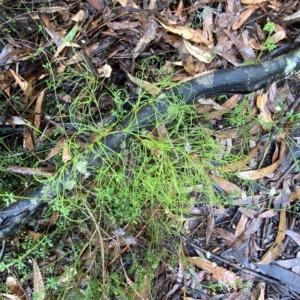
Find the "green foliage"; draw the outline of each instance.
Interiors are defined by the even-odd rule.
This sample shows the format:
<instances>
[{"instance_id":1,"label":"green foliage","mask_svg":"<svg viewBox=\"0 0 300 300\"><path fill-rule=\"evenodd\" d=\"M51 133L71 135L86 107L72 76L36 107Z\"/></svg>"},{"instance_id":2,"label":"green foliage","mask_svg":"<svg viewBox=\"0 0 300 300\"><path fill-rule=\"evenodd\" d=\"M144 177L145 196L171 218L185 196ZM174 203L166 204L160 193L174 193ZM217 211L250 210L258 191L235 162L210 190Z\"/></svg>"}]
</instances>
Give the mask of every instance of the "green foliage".
<instances>
[{"instance_id":1,"label":"green foliage","mask_svg":"<svg viewBox=\"0 0 300 300\"><path fill-rule=\"evenodd\" d=\"M62 135L65 139L72 160L66 163L59 154L52 161L60 170L54 178L49 179L48 183L59 191L62 183L67 190L50 202L50 211L58 211L61 217L56 223L55 234L48 234L37 243L25 237L20 249L22 254L14 259L8 257L0 266L1 271L15 264L23 277L33 272L30 265L24 262L29 255L38 260L51 256L49 251L60 237L69 235L73 245L68 248L59 240L59 247L67 248L72 259L72 264L64 269L66 273L76 269L77 274L73 274L72 279L63 286L58 277L48 275L46 279L46 289L63 300L69 287L81 279L85 271L85 264L92 263L88 258L85 262L82 257L88 252L95 260L87 285L84 287L85 299L99 299L103 293L121 299L133 299L136 290L141 290L146 276L151 279L161 259L176 264L177 257L171 257L162 246L166 239L177 248L179 227L173 228L173 219L180 219L195 203L195 199L191 199L190 193L196 186L201 196L201 200L197 200L198 205L229 203L230 199L224 197L217 192L209 175L219 171L214 166L229 164L242 158L242 153L232 154L226 153L201 123L201 117L193 107L184 105L175 95L169 111L174 121L167 125L161 121L157 123L158 132L151 132L144 130L138 133L131 132L133 138L122 146L123 150L114 156L104 155L99 150L106 146L101 144L101 138L115 131L113 123L103 129L94 118L93 109L99 107L98 94L99 83L95 80L84 63L81 71L67 67L63 75L53 73L50 62L45 62L44 67L50 75L46 82L47 88L53 91L54 97L45 104L44 110L72 125L77 131L73 136L68 136L63 128L59 128L49 140L52 147ZM106 248L103 253L100 247L113 237L112 231L120 228L129 227L127 235L136 236L140 225L144 226L146 244L142 257L129 248L121 257L131 262L126 271L134 280L129 289L124 290L124 273L116 270L119 264L105 265L115 257ZM169 80L173 73L161 70L162 61L155 57L141 61L139 78L147 78L151 75L161 80L156 84L159 88L171 86ZM91 137L95 133L98 152L104 162L102 167L84 171L85 166L79 164L88 159L94 145L79 146L75 140L81 136ZM113 115L119 120L127 114L124 104L128 104L129 97L126 91L110 85L106 90L108 95L113 99ZM227 121L233 126L245 126L248 121L248 102L246 97L227 115ZM77 89L68 105L58 100L58 96L66 82ZM154 103L160 100L141 91L136 107L143 105L142 97L147 98L147 102ZM44 267L41 271L51 275L56 262ZM8 204L12 201L12 194L7 192L4 199ZM67 180L64 176L64 170L70 167L71 171ZM72 234L83 241L75 243ZM82 177L78 181L79 166ZM229 175L223 172L222 176L227 179ZM42 56L44 50L39 48ZM147 68L149 64L156 67ZM130 126L124 130L130 131ZM23 166L23 161L18 162Z\"/></svg>"},{"instance_id":2,"label":"green foliage","mask_svg":"<svg viewBox=\"0 0 300 300\"><path fill-rule=\"evenodd\" d=\"M259 61L259 60L261 56L265 50L272 51L277 47L275 43L271 40L271 36L273 33L275 29L275 23L271 22L268 21L265 25L263 29L263 30L267 32L267 37L264 43L261 51L259 55L257 60Z\"/></svg>"},{"instance_id":3,"label":"green foliage","mask_svg":"<svg viewBox=\"0 0 300 300\"><path fill-rule=\"evenodd\" d=\"M265 25L263 29L265 31L269 33L270 34L272 34L274 32L275 28L275 24L273 22L269 22L269 20Z\"/></svg>"},{"instance_id":4,"label":"green foliage","mask_svg":"<svg viewBox=\"0 0 300 300\"><path fill-rule=\"evenodd\" d=\"M249 117L248 111L249 107L248 97L246 95L241 102L234 106L234 107L225 117L230 126L236 126L241 127L247 124Z\"/></svg>"}]
</instances>

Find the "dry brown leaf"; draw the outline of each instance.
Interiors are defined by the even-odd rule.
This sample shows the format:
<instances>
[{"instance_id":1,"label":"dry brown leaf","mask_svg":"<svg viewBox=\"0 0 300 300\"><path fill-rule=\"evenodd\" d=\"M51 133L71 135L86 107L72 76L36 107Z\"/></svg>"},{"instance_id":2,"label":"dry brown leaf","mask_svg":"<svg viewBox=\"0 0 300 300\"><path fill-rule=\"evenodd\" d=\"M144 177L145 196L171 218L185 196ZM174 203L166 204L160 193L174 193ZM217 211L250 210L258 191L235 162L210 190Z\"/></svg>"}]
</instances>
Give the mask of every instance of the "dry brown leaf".
<instances>
[{"instance_id":1,"label":"dry brown leaf","mask_svg":"<svg viewBox=\"0 0 300 300\"><path fill-rule=\"evenodd\" d=\"M133 2L135 1L127 0L117 0L118 3L123 7L127 7L140 8Z\"/></svg>"},{"instance_id":2,"label":"dry brown leaf","mask_svg":"<svg viewBox=\"0 0 300 300\"><path fill-rule=\"evenodd\" d=\"M44 6L37 8L37 11L41 13L49 13L62 12L68 10L69 8L61 6L51 6L45 5L47 6Z\"/></svg>"},{"instance_id":3,"label":"dry brown leaf","mask_svg":"<svg viewBox=\"0 0 300 300\"><path fill-rule=\"evenodd\" d=\"M260 179L274 172L281 163L285 155L286 145L284 142L281 142L280 154L279 158L276 162L265 168L264 168L257 170L246 171L238 173L237 176L243 179L248 179L253 180Z\"/></svg>"},{"instance_id":4,"label":"dry brown leaf","mask_svg":"<svg viewBox=\"0 0 300 300\"><path fill-rule=\"evenodd\" d=\"M190 54L200 61L202 62L209 63L212 61L213 57L211 53L207 51L205 51L191 44L185 40L183 40L185 46Z\"/></svg>"},{"instance_id":5,"label":"dry brown leaf","mask_svg":"<svg viewBox=\"0 0 300 300\"><path fill-rule=\"evenodd\" d=\"M137 28L141 26L141 22L137 21L139 22L122 21L124 22L108 22L107 25L110 28L114 30L131 30Z\"/></svg>"},{"instance_id":6,"label":"dry brown leaf","mask_svg":"<svg viewBox=\"0 0 300 300\"><path fill-rule=\"evenodd\" d=\"M60 215L60 212L58 211L54 211L51 216L49 220L49 226L51 226L55 225Z\"/></svg>"},{"instance_id":7,"label":"dry brown leaf","mask_svg":"<svg viewBox=\"0 0 300 300\"><path fill-rule=\"evenodd\" d=\"M260 4L264 2L266 2L269 0L242 0L240 1L244 4Z\"/></svg>"},{"instance_id":8,"label":"dry brown leaf","mask_svg":"<svg viewBox=\"0 0 300 300\"><path fill-rule=\"evenodd\" d=\"M225 179L220 176L216 175L210 175L210 177L221 189L227 193L236 194L237 197L241 197L243 193L243 189L242 189L233 183Z\"/></svg>"},{"instance_id":9,"label":"dry brown leaf","mask_svg":"<svg viewBox=\"0 0 300 300\"><path fill-rule=\"evenodd\" d=\"M250 150L249 158L244 159L240 161L231 163L223 166L218 167L221 171L228 172L232 172L243 169L248 163L249 165L250 160L256 155L258 150L257 146L256 146Z\"/></svg>"},{"instance_id":10,"label":"dry brown leaf","mask_svg":"<svg viewBox=\"0 0 300 300\"><path fill-rule=\"evenodd\" d=\"M53 149L51 150L46 159L47 160L53 157L59 153L63 148L64 142L65 144L65 140L64 138L60 138L56 143Z\"/></svg>"},{"instance_id":11,"label":"dry brown leaf","mask_svg":"<svg viewBox=\"0 0 300 300\"><path fill-rule=\"evenodd\" d=\"M230 39L235 45L245 61L255 61L256 59L256 55L254 51L250 48L245 45L244 41L237 37L232 33L228 30L225 29L223 30Z\"/></svg>"},{"instance_id":12,"label":"dry brown leaf","mask_svg":"<svg viewBox=\"0 0 300 300\"><path fill-rule=\"evenodd\" d=\"M33 150L34 146L33 136L32 135L32 131L33 131L31 126L24 126L24 132L23 137L24 137L23 141L23 145L24 149L31 150ZM27 117L29 124L31 124L32 120L32 116L31 114Z\"/></svg>"},{"instance_id":13,"label":"dry brown leaf","mask_svg":"<svg viewBox=\"0 0 300 300\"><path fill-rule=\"evenodd\" d=\"M29 175L47 176L53 176L53 174L52 172L48 172L43 170L39 168L22 167L20 166L12 165L8 165L6 168L11 171L15 173Z\"/></svg>"},{"instance_id":14,"label":"dry brown leaf","mask_svg":"<svg viewBox=\"0 0 300 300\"><path fill-rule=\"evenodd\" d=\"M268 130L269 129L269 125L272 121L272 117L270 112L268 108L267 107L268 97L268 93L264 93L263 95L257 97L256 104L260 111L260 113L258 117L259 122L262 126L264 130Z\"/></svg>"},{"instance_id":15,"label":"dry brown leaf","mask_svg":"<svg viewBox=\"0 0 300 300\"><path fill-rule=\"evenodd\" d=\"M40 128L41 116L42 103L43 103L44 96L46 89L43 89L39 94L36 101L35 111L34 118L34 125L35 129L33 133L34 137L36 137L37 133L38 132Z\"/></svg>"},{"instance_id":16,"label":"dry brown leaf","mask_svg":"<svg viewBox=\"0 0 300 300\"><path fill-rule=\"evenodd\" d=\"M282 209L280 212L280 218L278 232L275 241L272 245L264 255L259 263L262 264L269 264L273 262L281 253L283 248L283 242L285 238L285 234L287 226L285 205L283 205Z\"/></svg>"},{"instance_id":17,"label":"dry brown leaf","mask_svg":"<svg viewBox=\"0 0 300 300\"><path fill-rule=\"evenodd\" d=\"M240 277L236 276L235 273L232 272L222 267L216 266L216 264L211 262L208 260L204 258L194 257L189 257L188 260L195 265L200 268L211 273L212 273L212 277L220 282L233 287L237 287L236 286L239 280L241 283L241 281Z\"/></svg>"},{"instance_id":18,"label":"dry brown leaf","mask_svg":"<svg viewBox=\"0 0 300 300\"><path fill-rule=\"evenodd\" d=\"M13 295L18 297L18 299L23 300L29 300L29 299L26 294L20 283L14 277L9 276L6 280L6 285L8 289Z\"/></svg>"},{"instance_id":19,"label":"dry brown leaf","mask_svg":"<svg viewBox=\"0 0 300 300\"><path fill-rule=\"evenodd\" d=\"M99 68L97 68L97 72L99 75L99 77L110 78L112 71L112 67L110 65L106 64L105 65Z\"/></svg>"},{"instance_id":20,"label":"dry brown leaf","mask_svg":"<svg viewBox=\"0 0 300 300\"><path fill-rule=\"evenodd\" d=\"M276 213L275 211L271 209L272 210L269 210L258 215L257 218L270 218L276 215L277 215L277 211Z\"/></svg>"},{"instance_id":21,"label":"dry brown leaf","mask_svg":"<svg viewBox=\"0 0 300 300\"><path fill-rule=\"evenodd\" d=\"M234 30L234 31L240 28L249 18L258 7L256 6L248 6L246 10L242 12L242 13L237 20L237 18L232 26L232 30Z\"/></svg>"},{"instance_id":22,"label":"dry brown leaf","mask_svg":"<svg viewBox=\"0 0 300 300\"><path fill-rule=\"evenodd\" d=\"M156 86L155 85L148 82L140 79L131 75L128 72L127 74L130 80L134 83L135 83L140 86L144 89L149 93L152 95L159 95L161 93L161 89L160 89Z\"/></svg>"},{"instance_id":23,"label":"dry brown leaf","mask_svg":"<svg viewBox=\"0 0 300 300\"><path fill-rule=\"evenodd\" d=\"M225 229L221 228L214 228L213 232L218 235L220 236L227 246L229 246L234 242L235 238L235 236L229 231Z\"/></svg>"},{"instance_id":24,"label":"dry brown leaf","mask_svg":"<svg viewBox=\"0 0 300 300\"><path fill-rule=\"evenodd\" d=\"M256 218L252 219L250 223L246 229L234 242L231 246L232 250L234 250L236 249L249 239L252 234L258 230L262 223L262 219L261 219Z\"/></svg>"},{"instance_id":25,"label":"dry brown leaf","mask_svg":"<svg viewBox=\"0 0 300 300\"><path fill-rule=\"evenodd\" d=\"M33 275L34 287L34 291L35 295L37 295L39 300L44 300L46 295L45 290L45 288L42 275L38 265L36 261L32 258L31 258L33 265Z\"/></svg>"},{"instance_id":26,"label":"dry brown leaf","mask_svg":"<svg viewBox=\"0 0 300 300\"><path fill-rule=\"evenodd\" d=\"M279 160L267 167L257 170L243 171L238 173L237 176L242 179L251 180L255 180L263 178L275 172L279 165Z\"/></svg>"},{"instance_id":27,"label":"dry brown leaf","mask_svg":"<svg viewBox=\"0 0 300 300\"><path fill-rule=\"evenodd\" d=\"M81 48L81 46L77 44L69 42L64 42L59 46L58 46L57 50L53 56L53 59L57 58L61 52L62 52L65 47L68 47Z\"/></svg>"},{"instance_id":28,"label":"dry brown leaf","mask_svg":"<svg viewBox=\"0 0 300 300\"><path fill-rule=\"evenodd\" d=\"M205 13L203 16L203 32L208 36L208 40L212 43L213 43L214 39L212 31L213 29L214 24L213 11L209 6L206 6L205 9Z\"/></svg>"},{"instance_id":29,"label":"dry brown leaf","mask_svg":"<svg viewBox=\"0 0 300 300\"><path fill-rule=\"evenodd\" d=\"M203 43L208 46L213 46L211 42L210 42L204 37L203 32L199 29L196 30L185 26L179 25L166 25L160 21L156 19L165 29L171 32L179 35L183 37L184 39L194 41L192 42L199 43Z\"/></svg>"},{"instance_id":30,"label":"dry brown leaf","mask_svg":"<svg viewBox=\"0 0 300 300\"><path fill-rule=\"evenodd\" d=\"M235 232L235 237L237 238L242 235L245 231L246 229L246 225L248 221L249 218L244 214L242 214L237 225Z\"/></svg>"},{"instance_id":31,"label":"dry brown leaf","mask_svg":"<svg viewBox=\"0 0 300 300\"><path fill-rule=\"evenodd\" d=\"M9 294L1 293L2 296L6 298L4 299L15 300L21 300L21 298L20 298L17 296L16 296Z\"/></svg>"},{"instance_id":32,"label":"dry brown leaf","mask_svg":"<svg viewBox=\"0 0 300 300\"><path fill-rule=\"evenodd\" d=\"M144 49L149 45L149 43L155 39L157 35L158 27L158 23L153 19L149 19L147 26L142 36L134 50L133 56L133 60L140 54L141 54Z\"/></svg>"},{"instance_id":33,"label":"dry brown leaf","mask_svg":"<svg viewBox=\"0 0 300 300\"><path fill-rule=\"evenodd\" d=\"M87 0L92 6L98 10L102 10L105 6L104 2L100 0Z\"/></svg>"},{"instance_id":34,"label":"dry brown leaf","mask_svg":"<svg viewBox=\"0 0 300 300\"><path fill-rule=\"evenodd\" d=\"M277 32L270 37L270 40L275 44L276 44L280 41L286 38L286 32L283 30L281 30Z\"/></svg>"},{"instance_id":35,"label":"dry brown leaf","mask_svg":"<svg viewBox=\"0 0 300 300\"><path fill-rule=\"evenodd\" d=\"M83 20L84 14L84 10L80 10L70 19L73 21L78 22L82 20Z\"/></svg>"},{"instance_id":36,"label":"dry brown leaf","mask_svg":"<svg viewBox=\"0 0 300 300\"><path fill-rule=\"evenodd\" d=\"M14 71L15 70L10 69L10 72L15 79L18 84L20 88L24 93L24 94L28 96L30 92L30 86L28 82L22 77Z\"/></svg>"},{"instance_id":37,"label":"dry brown leaf","mask_svg":"<svg viewBox=\"0 0 300 300\"><path fill-rule=\"evenodd\" d=\"M41 233L36 232L31 230L27 230L27 233L28 237L35 241L39 240L41 237L42 236Z\"/></svg>"},{"instance_id":38,"label":"dry brown leaf","mask_svg":"<svg viewBox=\"0 0 300 300\"><path fill-rule=\"evenodd\" d=\"M65 163L71 160L72 158L72 157L69 151L69 145L67 141L64 141L63 145L62 158L63 162L65 162Z\"/></svg>"},{"instance_id":39,"label":"dry brown leaf","mask_svg":"<svg viewBox=\"0 0 300 300\"><path fill-rule=\"evenodd\" d=\"M293 192L291 194L290 198L290 202L294 202L294 201L299 199L300 197L300 190L299 188L297 189Z\"/></svg>"}]
</instances>

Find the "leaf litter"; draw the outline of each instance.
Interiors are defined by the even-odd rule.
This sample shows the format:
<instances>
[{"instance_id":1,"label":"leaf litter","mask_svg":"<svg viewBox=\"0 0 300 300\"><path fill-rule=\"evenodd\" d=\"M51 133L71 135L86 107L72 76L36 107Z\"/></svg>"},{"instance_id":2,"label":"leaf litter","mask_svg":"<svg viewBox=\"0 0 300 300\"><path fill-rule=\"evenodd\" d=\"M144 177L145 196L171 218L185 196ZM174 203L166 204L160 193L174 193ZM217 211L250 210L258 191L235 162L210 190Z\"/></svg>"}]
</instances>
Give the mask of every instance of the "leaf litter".
<instances>
[{"instance_id":1,"label":"leaf litter","mask_svg":"<svg viewBox=\"0 0 300 300\"><path fill-rule=\"evenodd\" d=\"M58 230L61 220L69 214L58 203L50 216L39 221L41 228L30 230L11 240L7 252L13 257L19 255L32 273L25 277L20 268L6 260L6 267L1 270L1 280L5 288L0 292L10 299L33 299L33 293L40 293L41 299L45 297L45 291L55 300L62 283L69 283L65 298L84 297L110 299L300 299L298 206L299 192L299 80L296 76L286 81L268 86L262 91L248 95L222 95L216 99L207 99L192 109L198 116L192 127L201 126L218 147L218 158L223 158L240 153L239 159L221 164L215 159L204 163L201 154L193 152L187 140L185 147L193 167L205 170L194 184L186 187L185 195L189 197L182 215L161 204L141 207L139 219L118 223L118 217L114 223L106 217L108 207L104 202L97 214L92 212L93 194L103 182L99 179L89 185L89 191L79 188L65 196L85 202L85 210L78 201L75 205L84 217L80 227L71 227L62 235ZM201 73L266 60L287 47L300 44L296 35L299 18L300 1L223 1L199 0L194 2L118 1L113 5L99 0L43 3L35 0L30 6L21 1L1 1L0 29L0 135L1 163L0 194L4 200L12 192L16 195L24 195L37 184L34 176L50 176L76 157L76 151L85 149L97 138L91 128L98 126L109 129L108 124L116 123L137 103L150 95L157 95L172 82L184 82ZM142 144L152 148L157 162L165 160L163 144L166 140L179 162L176 136L170 134L168 128L163 124L140 140ZM151 222L172 227L175 233L160 237L160 244L151 249L152 255L161 257L153 267L147 252L155 241L150 229ZM40 241L48 237L52 241L41 257L20 256L26 252L17 245ZM130 184L137 168L134 148L127 152L126 179ZM139 268L151 269L140 279L132 272L138 260ZM87 100L88 89L93 90L95 100ZM169 186L168 197L175 197L176 189ZM108 287L110 282L115 288L118 281L118 291L114 294ZM205 181L212 182L209 193L203 187ZM87 71L91 75L84 79L78 75ZM109 198L118 201L114 190ZM83 124L90 130L81 134ZM119 182L121 187L127 184L124 180ZM47 270L53 265L53 275ZM23 160L11 159L19 155ZM95 279L99 280L99 285L93 285ZM126 98L125 104L117 101ZM71 107L76 103L76 113ZM24 174L23 180L16 174ZM90 291L91 287L100 292ZM242 104L246 96L246 106Z\"/></svg>"}]
</instances>

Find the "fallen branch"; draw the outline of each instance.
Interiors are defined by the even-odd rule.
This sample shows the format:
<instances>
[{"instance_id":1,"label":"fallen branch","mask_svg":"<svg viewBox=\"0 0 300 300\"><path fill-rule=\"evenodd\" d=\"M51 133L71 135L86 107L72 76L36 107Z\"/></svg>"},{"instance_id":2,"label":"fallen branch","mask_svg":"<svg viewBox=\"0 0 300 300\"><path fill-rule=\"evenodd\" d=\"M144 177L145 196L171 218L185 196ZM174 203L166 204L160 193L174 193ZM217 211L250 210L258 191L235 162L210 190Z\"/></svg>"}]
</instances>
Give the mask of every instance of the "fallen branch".
<instances>
[{"instance_id":1,"label":"fallen branch","mask_svg":"<svg viewBox=\"0 0 300 300\"><path fill-rule=\"evenodd\" d=\"M151 130L161 122L168 123L173 122L171 111L174 103L184 105L192 105L199 102L203 99L223 94L244 94L264 88L272 83L292 76L300 71L300 49L298 48L287 54L263 63L221 70L200 76L179 86L174 87L157 97L155 102L142 105L137 111L133 110L114 130L100 141L93 144L90 150L84 152L74 161L70 167L65 169L54 181L41 185L34 190L21 201L30 201L33 206L39 206L42 201L46 203L64 190L70 190L82 178L86 178L93 173L95 168L99 168L105 164L106 159L120 152L129 138L139 134L142 130ZM15 233L18 228L10 221L5 228L6 232ZM0 222L0 238L2 227ZM13 220L17 220L16 215ZM0 211L0 220L2 213Z\"/></svg>"}]
</instances>

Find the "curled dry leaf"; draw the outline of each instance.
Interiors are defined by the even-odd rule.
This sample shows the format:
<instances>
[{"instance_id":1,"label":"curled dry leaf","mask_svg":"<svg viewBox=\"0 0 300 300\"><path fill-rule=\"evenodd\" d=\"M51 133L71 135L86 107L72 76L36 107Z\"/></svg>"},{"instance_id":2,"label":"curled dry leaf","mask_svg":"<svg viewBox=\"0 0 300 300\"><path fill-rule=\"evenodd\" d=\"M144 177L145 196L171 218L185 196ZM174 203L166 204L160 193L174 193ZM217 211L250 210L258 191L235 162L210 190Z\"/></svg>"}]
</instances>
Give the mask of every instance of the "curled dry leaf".
<instances>
[{"instance_id":1,"label":"curled dry leaf","mask_svg":"<svg viewBox=\"0 0 300 300\"><path fill-rule=\"evenodd\" d=\"M247 223L249 218L244 214L242 214L236 227L235 233L235 237L238 238L240 236L244 233L246 229L246 225Z\"/></svg>"},{"instance_id":2,"label":"curled dry leaf","mask_svg":"<svg viewBox=\"0 0 300 300\"><path fill-rule=\"evenodd\" d=\"M269 166L258 170L253 170L240 172L236 175L240 178L243 179L255 180L260 179L275 172L275 171L281 163L285 152L286 146L284 142L282 142L281 145L280 156L278 160Z\"/></svg>"},{"instance_id":3,"label":"curled dry leaf","mask_svg":"<svg viewBox=\"0 0 300 300\"><path fill-rule=\"evenodd\" d=\"M241 281L239 276L237 276L232 272L222 267L216 266L215 264L204 258L194 257L189 257L188 260L195 265L200 268L211 273L212 273L212 277L216 280L227 285L229 285L235 288L238 283L238 281Z\"/></svg>"},{"instance_id":4,"label":"curled dry leaf","mask_svg":"<svg viewBox=\"0 0 300 300\"><path fill-rule=\"evenodd\" d=\"M57 49L57 50L53 56L53 59L57 58L64 48L67 47L81 48L81 46L77 44L69 42L70 41L65 41L67 42L63 42Z\"/></svg>"},{"instance_id":5,"label":"curled dry leaf","mask_svg":"<svg viewBox=\"0 0 300 300\"><path fill-rule=\"evenodd\" d=\"M286 32L284 30L280 30L270 37L271 43L272 41L275 45L276 44L280 41L286 38Z\"/></svg>"},{"instance_id":6,"label":"curled dry leaf","mask_svg":"<svg viewBox=\"0 0 300 300\"><path fill-rule=\"evenodd\" d=\"M99 68L97 68L97 71L99 75L99 77L110 78L112 71L112 67L110 65L106 64L105 65Z\"/></svg>"},{"instance_id":7,"label":"curled dry leaf","mask_svg":"<svg viewBox=\"0 0 300 300\"><path fill-rule=\"evenodd\" d=\"M190 54L200 61L207 63L209 63L212 61L213 57L211 53L207 51L203 50L198 47L195 46L191 44L185 40L183 40L185 46Z\"/></svg>"},{"instance_id":8,"label":"curled dry leaf","mask_svg":"<svg viewBox=\"0 0 300 300\"><path fill-rule=\"evenodd\" d=\"M192 42L198 43L202 43L208 46L213 46L213 44L207 40L204 36L202 31L199 29L196 30L185 26L179 25L166 25L158 20L157 20L161 25L161 26L165 28L166 30L179 35L183 37L184 39L194 41Z\"/></svg>"},{"instance_id":9,"label":"curled dry leaf","mask_svg":"<svg viewBox=\"0 0 300 300\"><path fill-rule=\"evenodd\" d=\"M11 293L15 296L17 296L17 299L24 300L29 300L24 290L19 282L13 277L9 276L10 277L7 277L6 283L7 287Z\"/></svg>"},{"instance_id":10,"label":"curled dry leaf","mask_svg":"<svg viewBox=\"0 0 300 300\"><path fill-rule=\"evenodd\" d=\"M18 84L20 88L24 93L26 96L30 96L29 95L31 88L30 84L22 77L13 70L11 68L10 71L11 74L14 78Z\"/></svg>"},{"instance_id":11,"label":"curled dry leaf","mask_svg":"<svg viewBox=\"0 0 300 300\"><path fill-rule=\"evenodd\" d=\"M280 213L280 219L278 231L275 241L272 245L264 255L259 263L262 264L269 264L273 262L281 253L283 249L283 242L285 238L285 233L287 225L286 222L286 212L284 208L283 208Z\"/></svg>"},{"instance_id":12,"label":"curled dry leaf","mask_svg":"<svg viewBox=\"0 0 300 300\"><path fill-rule=\"evenodd\" d=\"M227 193L232 194L236 194L237 197L241 197L243 193L243 189L242 189L235 184L225 179L220 176L216 175L210 175L210 177L221 189Z\"/></svg>"},{"instance_id":13,"label":"curled dry leaf","mask_svg":"<svg viewBox=\"0 0 300 300\"><path fill-rule=\"evenodd\" d=\"M84 16L84 10L80 10L70 19L73 21L78 22L82 20Z\"/></svg>"}]
</instances>

